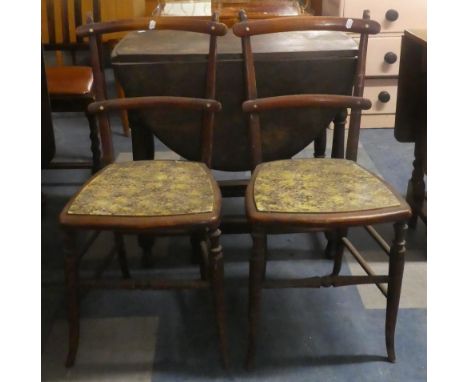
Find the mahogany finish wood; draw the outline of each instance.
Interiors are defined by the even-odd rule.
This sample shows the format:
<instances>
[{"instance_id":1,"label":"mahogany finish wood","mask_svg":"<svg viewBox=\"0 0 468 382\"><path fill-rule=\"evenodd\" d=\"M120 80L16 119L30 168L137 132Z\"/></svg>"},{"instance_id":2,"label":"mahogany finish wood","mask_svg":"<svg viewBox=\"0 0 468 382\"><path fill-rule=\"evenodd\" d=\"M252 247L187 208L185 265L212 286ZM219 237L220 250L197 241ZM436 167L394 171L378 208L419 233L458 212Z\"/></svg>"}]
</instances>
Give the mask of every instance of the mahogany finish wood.
<instances>
[{"instance_id":1,"label":"mahogany finish wood","mask_svg":"<svg viewBox=\"0 0 468 382\"><path fill-rule=\"evenodd\" d=\"M227 33L227 29L226 25L214 21L183 17L142 17L132 19L108 21L104 22L84 25L79 26L76 31L77 36L82 37L90 36L94 34L100 35L117 32L125 32L129 31L154 29L161 30L172 30L194 32L218 36L222 36Z\"/></svg>"},{"instance_id":2,"label":"mahogany finish wood","mask_svg":"<svg viewBox=\"0 0 468 382\"><path fill-rule=\"evenodd\" d=\"M366 110L370 109L372 105L370 100L359 97L319 94L301 94L299 95L290 95L265 98L259 98L244 102L242 106L244 112L252 113L275 109L290 108L317 107L326 108L354 108Z\"/></svg>"},{"instance_id":3,"label":"mahogany finish wood","mask_svg":"<svg viewBox=\"0 0 468 382\"><path fill-rule=\"evenodd\" d=\"M269 212L256 210L254 187L257 178L263 167L261 163L263 159L259 113L268 110L300 107L333 108L344 110L337 115L338 129L334 135L333 157L357 160L361 110L371 108L370 101L362 98L364 85L365 67L368 34L380 32L380 25L369 19L369 12L365 10L363 19L346 19L322 17L314 18L301 17L252 21L248 21L245 12L240 12L241 22L233 27L234 34L242 38L247 99L243 104L243 109L248 115L251 145L253 173L246 192L246 213L252 227L253 248L250 263L249 290L249 342L246 360L247 369L254 366L256 347L256 336L259 326L260 305L262 288L308 287L313 288L365 284L375 284L382 288L381 283L388 283L387 315L385 332L388 358L391 362L395 360L394 339L404 260L404 238L406 227L404 221L411 216L411 212L403 198L393 191L399 204L392 207L380 208L350 212L305 213ZM331 30L352 31L361 34L354 84L353 96L347 96L328 94L303 94L257 99L255 69L250 38L255 35L299 30ZM314 229L327 232L329 242L326 253L333 258L333 267L330 275L296 280L265 280L265 274L267 255L267 234L302 232ZM395 240L391 248L390 259L390 271L388 275L376 275L352 244L346 237L349 227L395 221ZM345 246L349 249L366 271L368 276L340 276L343 253ZM344 146L344 124L346 107L351 109L350 129L345 153ZM393 189L384 182L388 188Z\"/></svg>"},{"instance_id":4,"label":"mahogany finish wood","mask_svg":"<svg viewBox=\"0 0 468 382\"><path fill-rule=\"evenodd\" d=\"M283 32L312 30L337 31L364 34L376 34L380 32L380 24L371 20L343 18L336 17L314 16L299 16L297 17L286 17L273 19L269 19L249 21L245 19L233 26L233 31L236 36L241 37L252 36L264 34Z\"/></svg>"},{"instance_id":5,"label":"mahogany finish wood","mask_svg":"<svg viewBox=\"0 0 468 382\"><path fill-rule=\"evenodd\" d=\"M89 112L98 115L101 121L106 121L108 112L135 109L176 108L182 111L189 109L201 110L206 114L200 124L203 138L199 152L200 161L207 165L203 167L213 191L213 211L205 213L190 213L182 215L156 216L113 216L68 214L69 208L77 197L79 192L68 202L60 215L60 222L64 229L66 238L66 275L68 296L69 350L66 367L73 366L78 349L79 331L79 307L78 296L79 290L87 288L150 289L191 289L208 288L212 291L222 364L227 367L228 363L227 340L225 317L223 273L223 253L219 240L221 233L220 229L221 192L209 169L212 149L212 134L214 127L214 114L221 110L221 104L214 99L216 59L216 49L211 46L207 71L206 93L209 97L202 99L179 97L146 97L105 100L103 88L96 93L100 100L89 105ZM203 252L204 266L200 265L201 280L135 280L131 278L126 259L124 240L124 234L137 234L145 255L144 260L148 262L154 235L192 235L195 244L199 243ZM81 252L77 250L75 237L78 230L114 231L115 244L109 255L109 259L117 253L122 274L123 280L99 280L107 261L104 262L94 280L79 280L78 269ZM92 55L93 69L98 76L98 84L102 84L103 78L98 35L94 33L89 36ZM216 44L216 34L225 29L225 25L217 23L218 15L214 14L208 28L199 30L212 35L211 44ZM165 24L173 30L199 29L202 24L195 19L188 22ZM90 24L103 34L110 30L114 31L117 23L110 23L106 25ZM135 127L132 132L132 139L138 139L148 137L143 129ZM105 169L86 182L85 187L97 177L101 176ZM153 139L150 131L149 139Z\"/></svg>"},{"instance_id":6,"label":"mahogany finish wood","mask_svg":"<svg viewBox=\"0 0 468 382\"><path fill-rule=\"evenodd\" d=\"M97 102L90 104L87 111L94 114L102 114L111 111L128 110L152 108L173 108L219 112L222 108L221 104L217 101L212 99L201 99L181 97L161 96L156 96L152 97L146 97L128 98L109 100Z\"/></svg>"}]
</instances>

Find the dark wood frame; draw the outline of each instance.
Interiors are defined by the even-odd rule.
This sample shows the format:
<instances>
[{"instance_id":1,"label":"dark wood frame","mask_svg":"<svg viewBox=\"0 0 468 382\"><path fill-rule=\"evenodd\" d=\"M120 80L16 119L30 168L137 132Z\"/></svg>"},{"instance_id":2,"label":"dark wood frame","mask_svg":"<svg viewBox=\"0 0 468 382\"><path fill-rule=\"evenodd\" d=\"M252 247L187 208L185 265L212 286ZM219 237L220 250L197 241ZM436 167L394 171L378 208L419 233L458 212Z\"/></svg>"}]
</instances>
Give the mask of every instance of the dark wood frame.
<instances>
[{"instance_id":1,"label":"dark wood frame","mask_svg":"<svg viewBox=\"0 0 468 382\"><path fill-rule=\"evenodd\" d=\"M240 22L233 27L234 33L242 39L247 97L242 109L249 114L249 125L251 148L251 157L253 174L246 193L246 210L252 229L253 247L250 263L249 290L249 332L246 362L247 369L254 366L256 346L256 334L259 320L261 293L262 288L285 288L306 287L313 288L365 284L376 284L387 297L387 307L385 333L388 358L390 362L395 362L394 338L404 264L406 220L411 216L411 212L403 198L393 191L400 202L401 206L348 213L307 214L293 213L270 213L257 211L254 199L254 185L256 177L262 167L261 129L260 125L259 112L276 108L313 107L336 108L344 114L346 109L351 108L351 116L346 151L344 147L344 126L340 123L339 130L334 132L332 157L356 161L357 157L361 114L361 109L369 109L371 105L370 101L363 98L367 46L369 34L377 34L380 30L380 26L377 22L370 20L369 11L364 11L363 19L350 19L330 17L301 17L265 20L248 21L245 12L240 11ZM260 99L257 98L254 63L250 37L260 34L306 30L321 30L354 32L360 34L359 50L353 92L353 96L324 95L320 94L292 95ZM326 252L334 260L332 272L328 275L299 279L265 280L267 256L267 234L311 231L324 231L329 239ZM346 236L349 227L364 226L390 257L389 275L376 275ZM367 276L340 276L343 253L345 246L367 272ZM370 224L394 221L395 239L390 248ZM388 290L381 284L388 283ZM342 114L338 119L344 119Z\"/></svg>"},{"instance_id":2,"label":"dark wood frame","mask_svg":"<svg viewBox=\"0 0 468 382\"><path fill-rule=\"evenodd\" d=\"M66 363L67 368L73 366L78 349L79 333L79 290L85 288L154 289L179 289L210 288L213 294L221 357L223 366L228 367L227 341L225 319L223 275L223 253L219 240L221 233L219 229L221 202L221 192L209 169L212 155L212 138L214 126L214 114L221 110L221 104L214 99L216 79L216 37L227 33L226 25L218 23L218 15L214 14L211 21L189 20L179 21L163 20L164 28L172 30L193 30L210 35L210 45L207 69L206 98L200 99L181 97L147 97L105 100L102 87L98 93L99 101L88 106L88 113L97 114L100 121L106 121L108 112L134 109L159 108L195 109L203 111L202 136L200 151L201 162L205 164L205 171L211 182L214 196L214 210L208 213L167 216L135 217L76 215L68 214L68 209L76 196L67 203L60 216L60 222L65 232L65 271L68 300L69 350ZM154 235L192 235L201 255L200 268L200 280L132 280L128 269L123 238L123 234L138 234L140 242L147 248ZM109 258L117 253L123 280L114 281L100 280L102 271L98 271L96 279L86 280L79 280L78 273L79 262L99 233L94 234L81 251L76 247L76 235L78 230L114 231L115 243L104 265L110 262ZM99 37L105 33L130 29L144 29L141 21L120 21L122 22L94 23L78 29L80 34L90 36L93 67L97 75L98 85L103 85L103 78ZM144 135L135 127L136 137ZM84 187L96 177L100 176L100 172L86 183ZM133 158L135 160L148 158Z\"/></svg>"}]
</instances>

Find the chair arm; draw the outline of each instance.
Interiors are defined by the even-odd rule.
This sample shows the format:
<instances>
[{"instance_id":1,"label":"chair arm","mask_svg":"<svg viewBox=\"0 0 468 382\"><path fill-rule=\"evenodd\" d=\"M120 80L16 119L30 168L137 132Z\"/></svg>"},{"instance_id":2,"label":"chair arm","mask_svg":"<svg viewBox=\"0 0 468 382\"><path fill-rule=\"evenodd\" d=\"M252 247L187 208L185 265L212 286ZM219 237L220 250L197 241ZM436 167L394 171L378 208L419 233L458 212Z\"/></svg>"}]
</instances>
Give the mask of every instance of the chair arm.
<instances>
[{"instance_id":1,"label":"chair arm","mask_svg":"<svg viewBox=\"0 0 468 382\"><path fill-rule=\"evenodd\" d=\"M243 104L243 111L248 113L257 112L274 109L293 108L315 107L326 108L346 108L366 110L370 109L372 105L371 101L367 99L359 97L338 95L316 94L300 94L298 95L289 95L257 99L245 101Z\"/></svg>"},{"instance_id":2,"label":"chair arm","mask_svg":"<svg viewBox=\"0 0 468 382\"><path fill-rule=\"evenodd\" d=\"M91 103L88 107L88 112L92 114L97 114L117 110L149 109L152 108L169 108L186 109L219 112L222 108L221 103L215 100L210 99L182 97L160 96L152 96L150 97L140 97L116 99L96 102Z\"/></svg>"}]
</instances>

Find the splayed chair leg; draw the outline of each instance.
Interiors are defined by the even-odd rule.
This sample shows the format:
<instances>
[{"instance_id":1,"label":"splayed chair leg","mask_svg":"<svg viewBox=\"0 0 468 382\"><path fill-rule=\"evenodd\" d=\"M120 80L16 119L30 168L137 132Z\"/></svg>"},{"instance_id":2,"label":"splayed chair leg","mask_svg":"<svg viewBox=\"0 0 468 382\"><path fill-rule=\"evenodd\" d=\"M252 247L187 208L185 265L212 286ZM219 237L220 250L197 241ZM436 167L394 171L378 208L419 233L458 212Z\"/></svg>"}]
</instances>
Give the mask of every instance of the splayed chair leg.
<instances>
[{"instance_id":1,"label":"splayed chair leg","mask_svg":"<svg viewBox=\"0 0 468 382\"><path fill-rule=\"evenodd\" d=\"M66 284L67 306L68 332L68 353L65 365L68 369L74 365L77 353L79 342L79 319L78 276L78 266L79 258L76 246L76 240L75 233L70 231L65 231L65 276Z\"/></svg>"},{"instance_id":2,"label":"splayed chair leg","mask_svg":"<svg viewBox=\"0 0 468 382\"><path fill-rule=\"evenodd\" d=\"M249 286L249 308L248 317L249 321L248 336L248 348L246 362L246 368L251 370L254 366L255 360L257 327L260 314L261 294L262 284L265 267L265 262L266 242L264 233L257 233L252 233L253 245L253 249L250 261Z\"/></svg>"},{"instance_id":3,"label":"splayed chair leg","mask_svg":"<svg viewBox=\"0 0 468 382\"><path fill-rule=\"evenodd\" d=\"M400 298L403 274L404 269L405 241L407 226L405 222L399 222L394 224L395 239L392 245L390 254L389 273L388 291L385 328L386 344L388 359L391 363L396 361L394 338Z\"/></svg>"},{"instance_id":4,"label":"splayed chair leg","mask_svg":"<svg viewBox=\"0 0 468 382\"><path fill-rule=\"evenodd\" d=\"M222 232L218 229L217 229L209 233L210 245L210 272L212 292L213 293L216 316L216 321L219 338L219 343L223 367L228 368L229 364L227 345L226 315L225 310L224 285L224 275L223 254L219 239Z\"/></svg>"}]
</instances>

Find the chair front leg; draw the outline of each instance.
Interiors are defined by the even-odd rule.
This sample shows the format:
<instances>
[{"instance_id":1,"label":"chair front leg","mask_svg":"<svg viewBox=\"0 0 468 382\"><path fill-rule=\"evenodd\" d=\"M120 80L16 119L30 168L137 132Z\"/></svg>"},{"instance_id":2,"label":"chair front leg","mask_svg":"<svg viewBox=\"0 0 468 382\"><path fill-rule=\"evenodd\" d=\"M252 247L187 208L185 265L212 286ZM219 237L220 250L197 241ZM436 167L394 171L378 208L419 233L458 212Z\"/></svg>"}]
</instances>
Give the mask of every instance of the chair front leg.
<instances>
[{"instance_id":1,"label":"chair front leg","mask_svg":"<svg viewBox=\"0 0 468 382\"><path fill-rule=\"evenodd\" d=\"M223 366L227 368L229 364L228 358L227 341L226 319L224 293L224 275L223 254L219 239L222 232L218 229L217 229L209 233L210 243L210 260L209 258L210 268L211 286L214 299L214 304L216 315L216 322L219 338L219 343Z\"/></svg>"},{"instance_id":2,"label":"chair front leg","mask_svg":"<svg viewBox=\"0 0 468 382\"><path fill-rule=\"evenodd\" d=\"M394 231L395 237L390 251L389 276L387 302L385 329L387 353L389 362L395 362L396 358L395 353L394 338L398 311L400 298L404 267L405 243L405 239L407 228L407 224L404 222L399 222L394 224Z\"/></svg>"},{"instance_id":3,"label":"chair front leg","mask_svg":"<svg viewBox=\"0 0 468 382\"><path fill-rule=\"evenodd\" d=\"M68 230L65 233L65 276L66 286L68 322L69 340L69 346L68 353L65 365L68 368L74 365L79 343L79 319L78 276L78 269L79 255L76 246L76 233Z\"/></svg>"},{"instance_id":4,"label":"chair front leg","mask_svg":"<svg viewBox=\"0 0 468 382\"><path fill-rule=\"evenodd\" d=\"M342 239L347 236L347 229L338 229L336 232L336 245L334 249L334 264L333 268L332 275L335 276L339 275L342 265L342 261L344 250L345 247Z\"/></svg>"},{"instance_id":5,"label":"chair front leg","mask_svg":"<svg viewBox=\"0 0 468 382\"><path fill-rule=\"evenodd\" d=\"M252 232L253 248L250 261L249 280L249 308L248 317L249 321L248 336L248 348L246 362L246 368L249 369L253 368L255 362L257 326L260 314L261 295L262 283L265 271L266 233Z\"/></svg>"}]
</instances>

